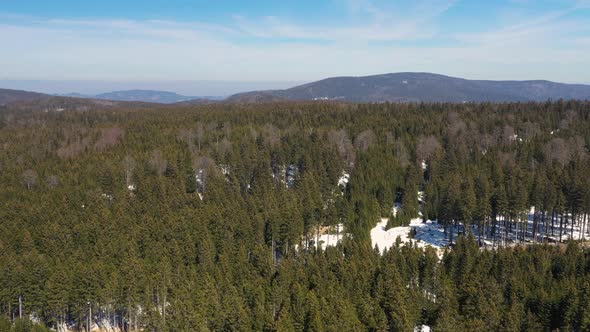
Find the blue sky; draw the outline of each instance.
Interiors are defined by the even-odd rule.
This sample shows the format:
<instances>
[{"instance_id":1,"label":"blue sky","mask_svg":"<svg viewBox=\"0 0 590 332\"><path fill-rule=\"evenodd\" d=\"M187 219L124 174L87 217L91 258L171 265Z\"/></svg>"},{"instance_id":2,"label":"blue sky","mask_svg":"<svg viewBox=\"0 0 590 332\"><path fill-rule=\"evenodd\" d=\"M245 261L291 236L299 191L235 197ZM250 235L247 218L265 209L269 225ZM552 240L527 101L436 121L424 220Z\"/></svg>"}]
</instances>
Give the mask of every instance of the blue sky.
<instances>
[{"instance_id":1,"label":"blue sky","mask_svg":"<svg viewBox=\"0 0 590 332\"><path fill-rule=\"evenodd\" d=\"M332 76L373 74L406 71L425 71L477 79L547 79L566 82L590 83L590 0L505 0L501 1L433 0L400 1L392 0L297 0L233 1L169 0L165 1L113 0L90 1L68 0L0 0L0 76L0 80L121 81L153 82L168 81L266 82L304 82Z\"/></svg>"}]
</instances>

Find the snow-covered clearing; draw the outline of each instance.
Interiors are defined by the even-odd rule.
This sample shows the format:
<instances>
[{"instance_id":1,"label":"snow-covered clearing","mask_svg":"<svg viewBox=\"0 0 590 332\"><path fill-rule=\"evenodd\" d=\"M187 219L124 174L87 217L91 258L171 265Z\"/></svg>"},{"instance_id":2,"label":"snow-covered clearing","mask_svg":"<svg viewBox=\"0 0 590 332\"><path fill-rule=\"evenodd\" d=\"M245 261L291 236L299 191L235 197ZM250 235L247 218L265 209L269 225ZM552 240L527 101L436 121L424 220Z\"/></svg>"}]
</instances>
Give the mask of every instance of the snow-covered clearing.
<instances>
[{"instance_id":1,"label":"snow-covered clearing","mask_svg":"<svg viewBox=\"0 0 590 332\"><path fill-rule=\"evenodd\" d=\"M339 225L329 227L322 232L319 237L319 244L321 249L324 250L329 246L337 246L338 242L342 240L343 236L344 226L341 224L337 224Z\"/></svg>"},{"instance_id":2,"label":"snow-covered clearing","mask_svg":"<svg viewBox=\"0 0 590 332\"><path fill-rule=\"evenodd\" d=\"M382 218L380 222L371 230L370 234L373 247L377 246L382 253L394 246L398 237L400 237L401 245L412 242L417 246L422 248L430 246L436 249L443 249L448 243L445 237L444 230L434 221L427 220L425 223L419 218L412 219L409 226L393 227L387 230L386 229L389 218ZM412 239L410 235L413 228L415 234Z\"/></svg>"},{"instance_id":3,"label":"snow-covered clearing","mask_svg":"<svg viewBox=\"0 0 590 332\"><path fill-rule=\"evenodd\" d=\"M455 242L460 234L472 233L477 239L481 239L481 245L483 249L490 249L502 246L513 246L523 244L532 244L534 217L535 211L533 206L528 213L528 220L506 223L501 215L493 227L489 222L480 231L475 224L466 229L463 224L459 223L454 226L448 226L446 232L443 226L436 221L428 220L423 222L421 211L419 217L411 220L408 226L393 227L387 230L388 218L381 218L375 227L370 230L370 234L372 246L377 247L381 254L395 246L399 237L400 245L413 244L420 248L431 247L435 249L440 258L449 244L449 233L452 232L452 238ZM583 229L582 215L577 217L577 221L572 228L571 215L564 217L564 226L560 233L559 224L560 218L556 218L553 228L548 220L543 223L539 220L535 236L537 242L555 242L564 241L570 238L576 240L584 238L589 232L590 225ZM311 239L324 250L329 246L336 246L343 237L348 236L342 224L329 227L323 227L319 232L319 237L315 236ZM338 186L342 189L346 187L350 180L350 175L344 171L338 181ZM424 202L425 195L423 191L418 191L416 196L421 206ZM396 202L392 208L392 214L395 218L401 206ZM424 161L421 166L427 166Z\"/></svg>"},{"instance_id":4,"label":"snow-covered clearing","mask_svg":"<svg viewBox=\"0 0 590 332\"><path fill-rule=\"evenodd\" d=\"M411 243L420 248L431 247L435 249L440 258L449 244L449 232L453 232L454 242L458 238L459 234L467 232L462 224L452 227L448 226L446 235L442 225L436 221L428 220L424 223L421 218L412 219L408 226L393 227L386 229L389 218L382 218L370 232L372 246L377 248L383 253L395 246L398 236L402 245ZM488 236L483 238L481 243L483 249L491 249L503 246L512 246L533 244L532 238L533 220L534 211L530 212L526 227L526 240L522 241L522 228L524 223L520 222L507 231L502 224L502 219L496 224L495 239L490 236L492 226L488 226L483 230ZM330 227L326 227L320 230L319 245L324 250L329 246L336 246L346 235L343 224ZM538 225L537 242L559 242L559 230L556 225L552 236L550 227L545 229L543 225ZM562 241L566 241L571 237L576 240L586 236L582 234L579 223L572 230L570 225L563 227ZM472 224L470 231L476 239L479 238L479 232L476 226ZM393 207L393 216L397 214L398 206ZM313 237L314 241L318 238Z\"/></svg>"}]
</instances>

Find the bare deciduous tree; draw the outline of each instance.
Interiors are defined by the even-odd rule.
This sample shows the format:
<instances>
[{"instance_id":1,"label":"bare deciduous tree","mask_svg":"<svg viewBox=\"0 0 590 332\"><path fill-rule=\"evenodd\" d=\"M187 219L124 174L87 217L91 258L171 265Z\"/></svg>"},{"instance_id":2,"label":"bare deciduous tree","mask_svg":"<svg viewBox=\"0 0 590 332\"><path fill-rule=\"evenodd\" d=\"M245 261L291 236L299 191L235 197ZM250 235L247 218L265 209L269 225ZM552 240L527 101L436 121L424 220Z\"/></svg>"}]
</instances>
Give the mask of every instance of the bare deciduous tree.
<instances>
[{"instance_id":1,"label":"bare deciduous tree","mask_svg":"<svg viewBox=\"0 0 590 332\"><path fill-rule=\"evenodd\" d=\"M231 137L232 127L230 122L224 122L222 128L224 136L229 138Z\"/></svg>"},{"instance_id":2,"label":"bare deciduous tree","mask_svg":"<svg viewBox=\"0 0 590 332\"><path fill-rule=\"evenodd\" d=\"M190 129L180 129L178 135L179 139L187 144L189 151L193 152L196 150L195 141L195 136L196 136L194 131Z\"/></svg>"},{"instance_id":3,"label":"bare deciduous tree","mask_svg":"<svg viewBox=\"0 0 590 332\"><path fill-rule=\"evenodd\" d=\"M479 149L482 153L486 153L490 148L494 146L496 142L492 135L486 134L481 134L478 140L477 139Z\"/></svg>"},{"instance_id":4,"label":"bare deciduous tree","mask_svg":"<svg viewBox=\"0 0 590 332\"><path fill-rule=\"evenodd\" d=\"M37 174L34 170L28 169L23 172L22 177L24 183L28 190L32 189L37 183Z\"/></svg>"},{"instance_id":5,"label":"bare deciduous tree","mask_svg":"<svg viewBox=\"0 0 590 332\"><path fill-rule=\"evenodd\" d=\"M570 161L571 157L571 152L569 147L567 143L564 139L560 138L554 138L545 145L543 151L547 159L550 160L556 161L562 165L566 165Z\"/></svg>"},{"instance_id":6,"label":"bare deciduous tree","mask_svg":"<svg viewBox=\"0 0 590 332\"><path fill-rule=\"evenodd\" d=\"M395 137L393 133L391 132L387 132L386 135L386 144L389 145L394 144L395 142Z\"/></svg>"},{"instance_id":7,"label":"bare deciduous tree","mask_svg":"<svg viewBox=\"0 0 590 332\"><path fill-rule=\"evenodd\" d=\"M510 143L514 142L517 138L515 130L513 127L507 124L502 128L502 136L501 136L504 143Z\"/></svg>"},{"instance_id":8,"label":"bare deciduous tree","mask_svg":"<svg viewBox=\"0 0 590 332\"><path fill-rule=\"evenodd\" d=\"M136 164L134 158L129 155L127 155L123 160L123 165L125 173L126 185L128 186L132 185L133 172Z\"/></svg>"},{"instance_id":9,"label":"bare deciduous tree","mask_svg":"<svg viewBox=\"0 0 590 332\"><path fill-rule=\"evenodd\" d=\"M102 150L110 146L118 144L121 139L124 135L124 130L118 127L112 127L110 128L104 128L100 130L100 135L94 146L98 150Z\"/></svg>"},{"instance_id":10,"label":"bare deciduous tree","mask_svg":"<svg viewBox=\"0 0 590 332\"><path fill-rule=\"evenodd\" d=\"M198 187L197 189L199 193L203 194L205 191L207 180L209 175L213 173L216 169L215 161L207 156L200 156L193 159L193 167L195 171L195 175L197 178L197 183Z\"/></svg>"},{"instance_id":11,"label":"bare deciduous tree","mask_svg":"<svg viewBox=\"0 0 590 332\"><path fill-rule=\"evenodd\" d=\"M264 127L264 133L263 131L264 139L264 144L272 148L277 147L275 146L279 145L281 139L281 135L280 130L273 125L271 124L266 124Z\"/></svg>"},{"instance_id":12,"label":"bare deciduous tree","mask_svg":"<svg viewBox=\"0 0 590 332\"><path fill-rule=\"evenodd\" d=\"M539 134L541 130L540 129L539 124L528 121L523 125L522 134L523 138L527 140L529 140L533 138Z\"/></svg>"},{"instance_id":13,"label":"bare deciduous tree","mask_svg":"<svg viewBox=\"0 0 590 332\"><path fill-rule=\"evenodd\" d=\"M403 167L406 167L410 162L409 154L405 145L401 140L399 140L395 142L394 149L395 155L397 159Z\"/></svg>"},{"instance_id":14,"label":"bare deciduous tree","mask_svg":"<svg viewBox=\"0 0 590 332\"><path fill-rule=\"evenodd\" d=\"M513 167L515 163L516 159L516 153L514 152L498 152L498 156L497 157L501 164L507 167Z\"/></svg>"},{"instance_id":15,"label":"bare deciduous tree","mask_svg":"<svg viewBox=\"0 0 590 332\"><path fill-rule=\"evenodd\" d=\"M356 156L352 143L345 130L341 129L342 130L331 130L328 134L328 139L331 143L335 145L340 155L344 160L347 166L353 168Z\"/></svg>"},{"instance_id":16,"label":"bare deciduous tree","mask_svg":"<svg viewBox=\"0 0 590 332\"><path fill-rule=\"evenodd\" d=\"M158 175L163 175L166 170L168 165L167 161L159 150L154 150L151 155L149 162L150 165Z\"/></svg>"},{"instance_id":17,"label":"bare deciduous tree","mask_svg":"<svg viewBox=\"0 0 590 332\"><path fill-rule=\"evenodd\" d=\"M207 123L207 128L206 128L207 130L212 132L217 130L219 129L218 127L218 123L214 121Z\"/></svg>"},{"instance_id":18,"label":"bare deciduous tree","mask_svg":"<svg viewBox=\"0 0 590 332\"><path fill-rule=\"evenodd\" d=\"M215 168L215 161L211 158L207 156L198 156L193 159L193 166L195 170L203 169L206 170L210 170L214 168Z\"/></svg>"},{"instance_id":19,"label":"bare deciduous tree","mask_svg":"<svg viewBox=\"0 0 590 332\"><path fill-rule=\"evenodd\" d=\"M56 153L60 158L65 159L69 159L74 157L85 151L89 147L90 143L90 137L86 137L82 138L78 137L70 141L62 143L61 147L57 149Z\"/></svg>"},{"instance_id":20,"label":"bare deciduous tree","mask_svg":"<svg viewBox=\"0 0 590 332\"><path fill-rule=\"evenodd\" d=\"M566 112L564 118L560 121L559 126L560 129L566 129L568 128L570 124L574 123L577 119L578 118L578 114L574 111L573 110L569 110L567 111Z\"/></svg>"},{"instance_id":21,"label":"bare deciduous tree","mask_svg":"<svg viewBox=\"0 0 590 332\"><path fill-rule=\"evenodd\" d=\"M454 112L450 112L448 115L447 119L448 123L448 127L447 129L450 137L455 137L460 134L465 132L467 130L467 126L465 122L463 121L458 113Z\"/></svg>"},{"instance_id":22,"label":"bare deciduous tree","mask_svg":"<svg viewBox=\"0 0 590 332\"><path fill-rule=\"evenodd\" d=\"M587 151L584 140L581 136L577 135L568 139L568 145L570 148L571 157L574 158L578 158L582 160L586 159L587 155Z\"/></svg>"},{"instance_id":23,"label":"bare deciduous tree","mask_svg":"<svg viewBox=\"0 0 590 332\"><path fill-rule=\"evenodd\" d=\"M224 159L231 150L231 143L225 136L217 145L217 152L220 158Z\"/></svg>"},{"instance_id":24,"label":"bare deciduous tree","mask_svg":"<svg viewBox=\"0 0 590 332\"><path fill-rule=\"evenodd\" d=\"M370 146L375 142L376 138L375 134L374 133L371 129L367 129L357 135L354 142L356 148L361 151L367 151Z\"/></svg>"},{"instance_id":25,"label":"bare deciduous tree","mask_svg":"<svg viewBox=\"0 0 590 332\"><path fill-rule=\"evenodd\" d=\"M419 162L423 161L428 161L434 156L436 152L442 148L441 144L438 141L433 135L425 137L421 137L418 142L416 149L416 155Z\"/></svg>"},{"instance_id":26,"label":"bare deciduous tree","mask_svg":"<svg viewBox=\"0 0 590 332\"><path fill-rule=\"evenodd\" d=\"M198 122L196 126L195 133L195 134L197 141L199 151L200 153L205 133L205 129L202 123L200 122Z\"/></svg>"},{"instance_id":27,"label":"bare deciduous tree","mask_svg":"<svg viewBox=\"0 0 590 332\"><path fill-rule=\"evenodd\" d=\"M258 134L259 135L257 131L254 127L250 126L249 128L249 132L252 140L254 141L258 138Z\"/></svg>"},{"instance_id":28,"label":"bare deciduous tree","mask_svg":"<svg viewBox=\"0 0 590 332\"><path fill-rule=\"evenodd\" d=\"M55 175L51 175L46 178L46 183L48 187L48 188L52 189L56 188L59 184L59 177Z\"/></svg>"}]
</instances>

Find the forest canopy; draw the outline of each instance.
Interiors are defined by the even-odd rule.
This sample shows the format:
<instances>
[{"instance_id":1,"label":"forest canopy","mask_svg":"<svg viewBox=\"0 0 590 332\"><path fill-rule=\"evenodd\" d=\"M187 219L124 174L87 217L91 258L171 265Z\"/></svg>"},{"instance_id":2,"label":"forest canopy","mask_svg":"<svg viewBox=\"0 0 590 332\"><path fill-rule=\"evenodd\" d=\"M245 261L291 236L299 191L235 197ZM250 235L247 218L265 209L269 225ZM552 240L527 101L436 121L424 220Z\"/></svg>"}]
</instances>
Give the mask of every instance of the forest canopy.
<instances>
[{"instance_id":1,"label":"forest canopy","mask_svg":"<svg viewBox=\"0 0 590 332\"><path fill-rule=\"evenodd\" d=\"M109 329L160 331L411 331L424 324L436 331L590 331L590 253L588 249L590 201L590 102L558 101L543 103L469 104L406 103L353 104L321 102L237 105L169 106L156 108L34 112L0 107L0 331L58 329L84 330L91 326ZM439 250L399 241L386 249L373 247L370 232L385 217L388 228L406 226L415 218L436 222L448 245ZM318 245L319 235L338 224L343 226L339 243L329 246Z\"/></svg>"}]
</instances>

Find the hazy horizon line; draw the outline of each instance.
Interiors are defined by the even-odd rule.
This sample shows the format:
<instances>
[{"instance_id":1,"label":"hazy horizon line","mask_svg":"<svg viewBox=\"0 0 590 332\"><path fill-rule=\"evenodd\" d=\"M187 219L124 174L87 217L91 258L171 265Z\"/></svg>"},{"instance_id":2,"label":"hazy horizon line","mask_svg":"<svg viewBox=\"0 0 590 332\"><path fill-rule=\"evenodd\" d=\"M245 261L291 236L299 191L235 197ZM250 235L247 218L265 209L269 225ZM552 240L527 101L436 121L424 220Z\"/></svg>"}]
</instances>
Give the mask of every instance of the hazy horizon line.
<instances>
[{"instance_id":1,"label":"hazy horizon line","mask_svg":"<svg viewBox=\"0 0 590 332\"><path fill-rule=\"evenodd\" d=\"M225 97L230 95L247 91L285 89L312 82L325 79L330 77L321 78L302 81L298 80L209 80L165 79L161 80L121 79L108 80L104 79L28 79L0 78L0 88L31 91L40 93L61 95L68 94L78 94L92 96L110 92L132 90L148 90L172 92L186 96L206 96ZM590 85L590 82L557 81L543 78L508 78L499 80L495 79L461 77L456 75L428 73L471 80L509 81L519 81L546 80L558 83ZM344 75L331 77L359 77L374 76L383 74L371 74L373 75ZM416 71L408 71L404 72L392 72L384 74L407 73L427 73Z\"/></svg>"},{"instance_id":2,"label":"hazy horizon line","mask_svg":"<svg viewBox=\"0 0 590 332\"><path fill-rule=\"evenodd\" d=\"M134 90L149 90L173 92L184 96L225 96L251 90L283 89L293 87L310 81L293 81L287 80L283 81L267 80L252 81L246 80L129 80L65 79L0 79L0 88L31 91L49 94L65 94L76 93L86 95L95 95L117 91Z\"/></svg>"}]
</instances>

